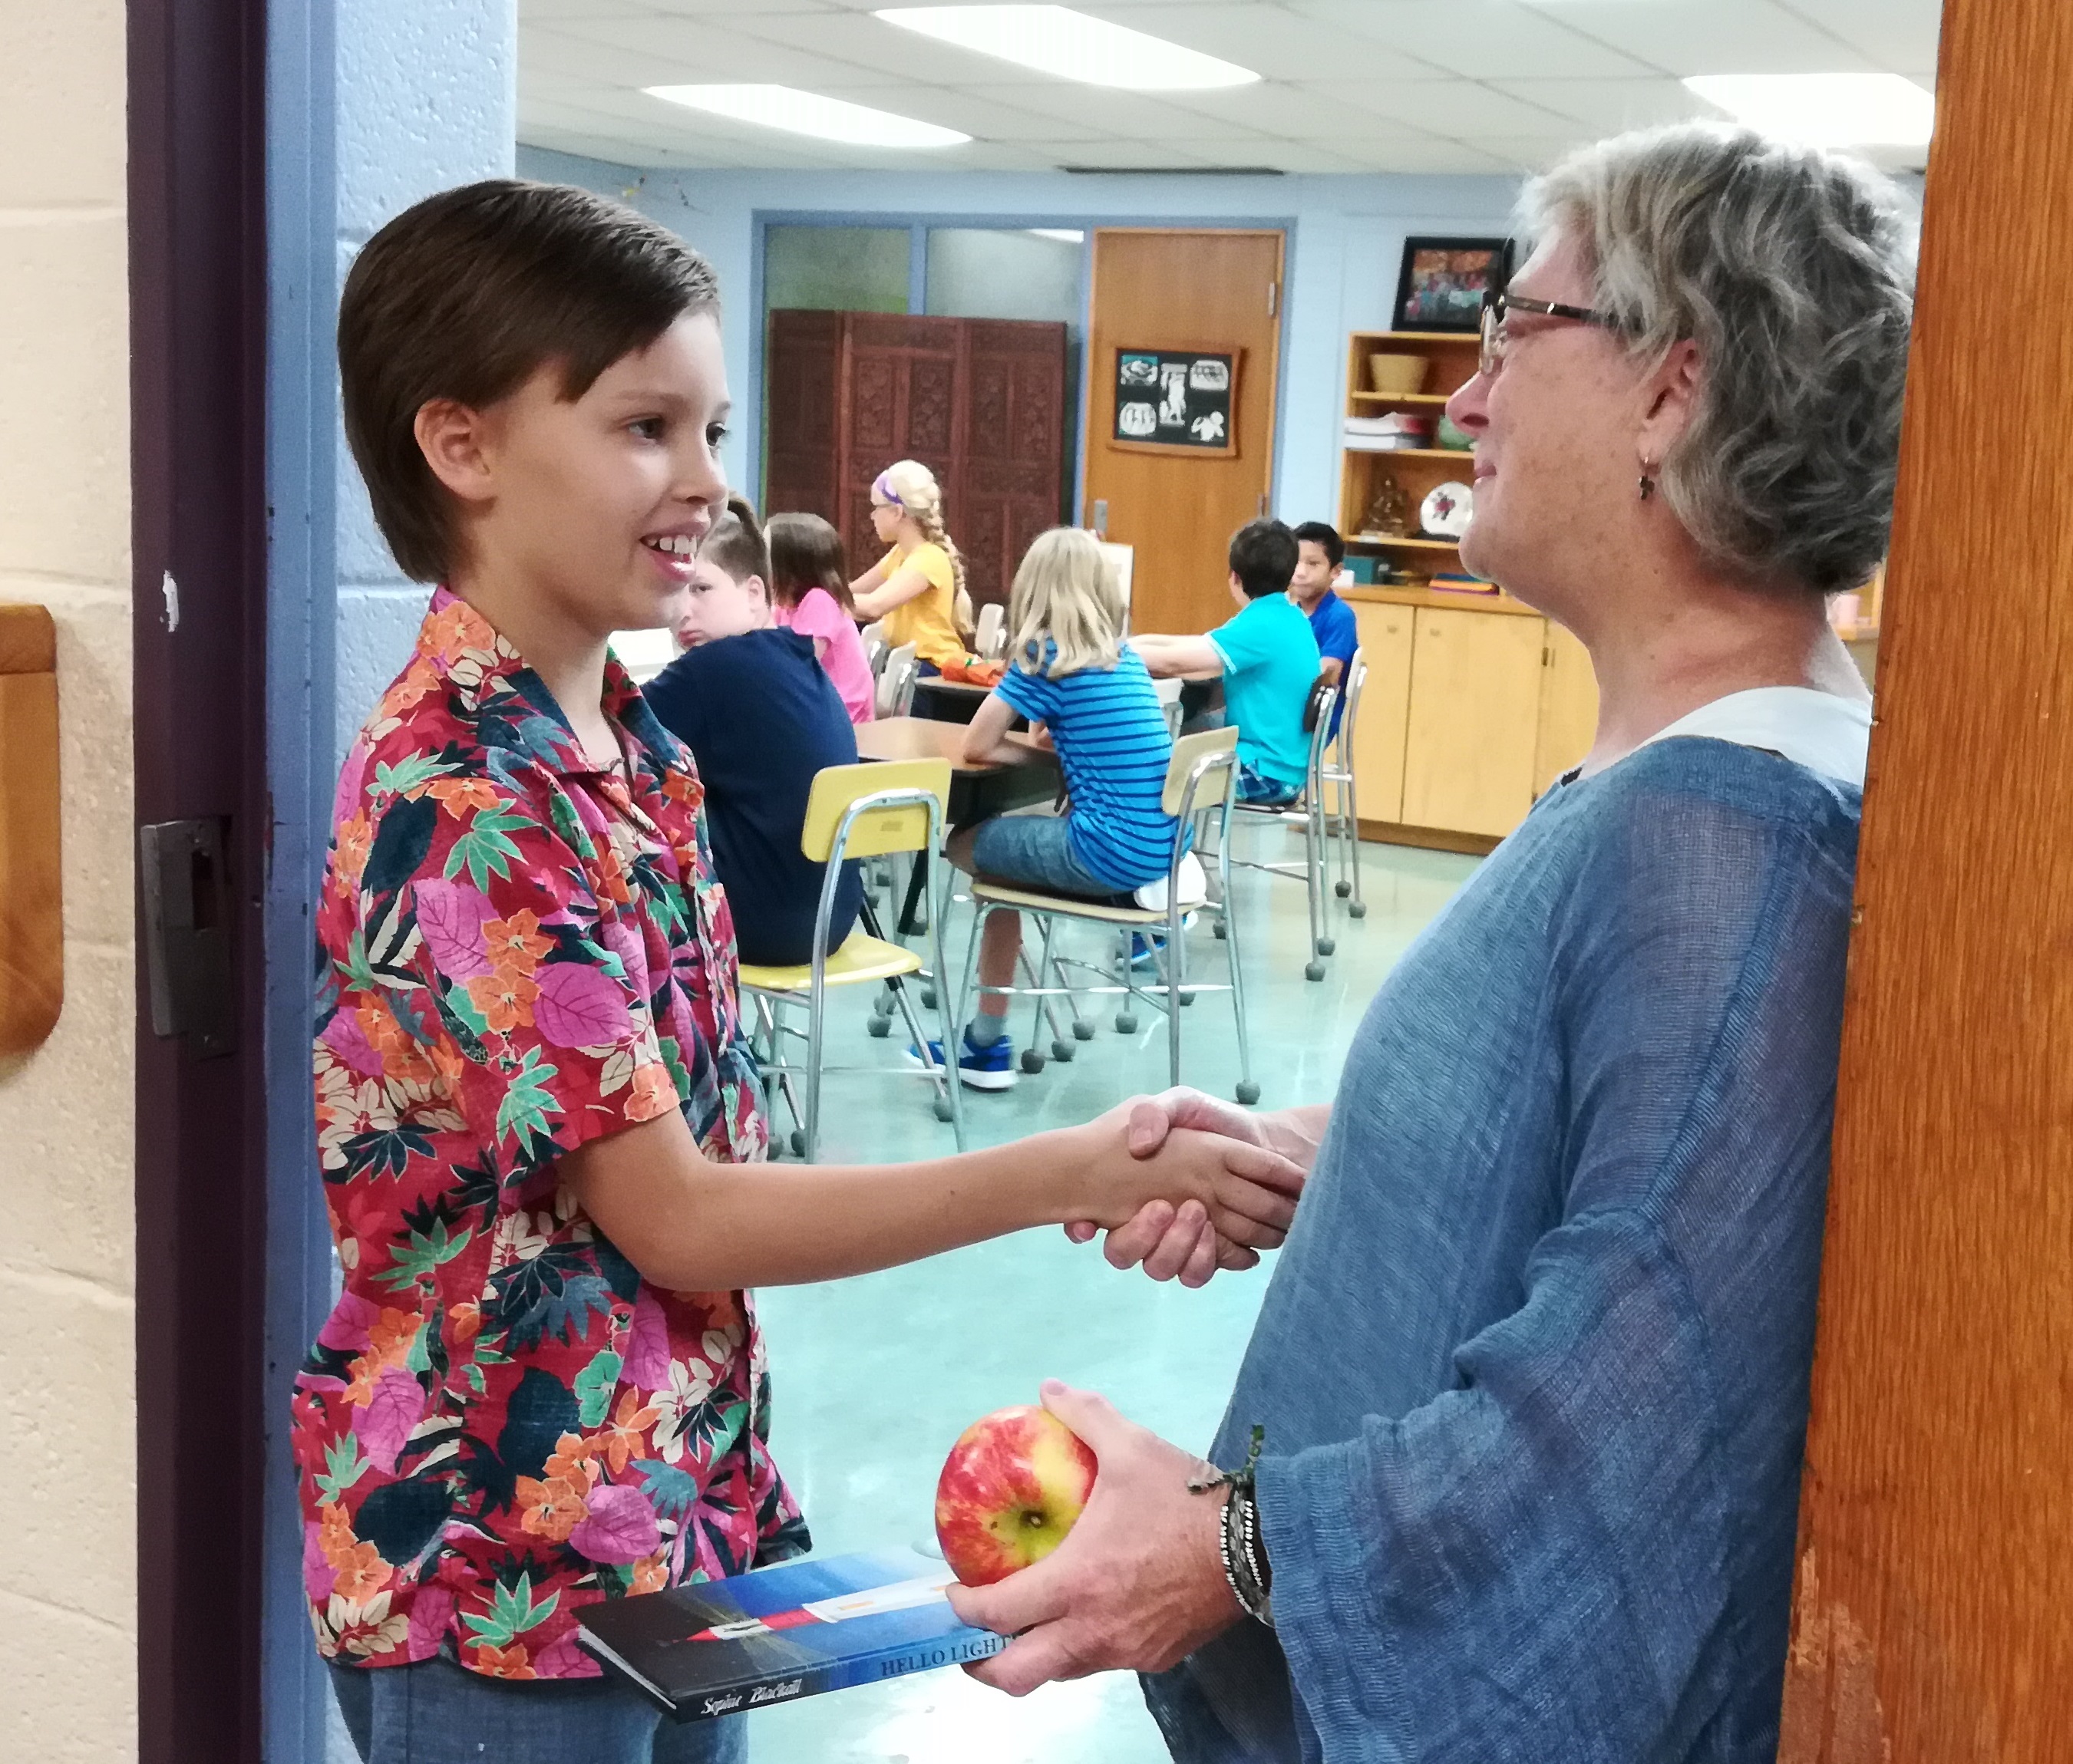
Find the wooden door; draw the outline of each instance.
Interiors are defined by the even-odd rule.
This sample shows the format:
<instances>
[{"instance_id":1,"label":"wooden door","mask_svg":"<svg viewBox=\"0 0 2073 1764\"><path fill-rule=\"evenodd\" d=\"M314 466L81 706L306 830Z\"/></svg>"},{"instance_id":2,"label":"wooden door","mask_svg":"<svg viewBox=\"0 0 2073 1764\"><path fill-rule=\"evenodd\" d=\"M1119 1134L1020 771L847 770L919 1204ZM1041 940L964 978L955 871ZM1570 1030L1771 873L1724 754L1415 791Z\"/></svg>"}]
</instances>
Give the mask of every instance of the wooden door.
<instances>
[{"instance_id":1,"label":"wooden door","mask_svg":"<svg viewBox=\"0 0 2073 1764\"><path fill-rule=\"evenodd\" d=\"M844 315L839 312L785 309L770 314L765 358L764 515L783 512L812 512L835 521L840 512L839 468Z\"/></svg>"},{"instance_id":2,"label":"wooden door","mask_svg":"<svg viewBox=\"0 0 2073 1764\"><path fill-rule=\"evenodd\" d=\"M1780 1764L2059 1764L2073 1755L2073 480L2056 448L2026 442L2059 434L2073 388L2073 294L2059 220L2073 208L2073 9L2063 0L1947 0L1927 180L1916 320L1849 963ZM1990 255L2002 322L1983 319L1976 277ZM1998 487L1980 496L1983 464Z\"/></svg>"},{"instance_id":3,"label":"wooden door","mask_svg":"<svg viewBox=\"0 0 2073 1764\"><path fill-rule=\"evenodd\" d=\"M1004 602L1016 569L1033 538L1061 520L1067 335L1063 323L958 319L962 340L962 446L950 495L950 529L966 558L969 589L975 605Z\"/></svg>"},{"instance_id":4,"label":"wooden door","mask_svg":"<svg viewBox=\"0 0 2073 1764\"><path fill-rule=\"evenodd\" d=\"M1546 620L1513 614L1421 610L1416 615L1407 731L1403 819L1407 824L1501 838L1512 830L1532 805L1538 730L1538 711Z\"/></svg>"},{"instance_id":5,"label":"wooden door","mask_svg":"<svg viewBox=\"0 0 2073 1764\"><path fill-rule=\"evenodd\" d=\"M928 467L947 492L954 480L962 411L957 393L958 321L905 315L853 313L843 315L846 322L841 428L843 446L841 531L854 569L859 574L884 554L872 531L869 512L869 487L879 473L894 461L911 458Z\"/></svg>"},{"instance_id":6,"label":"wooden door","mask_svg":"<svg viewBox=\"0 0 2073 1764\"><path fill-rule=\"evenodd\" d=\"M1092 388L1082 508L1091 524L1097 502L1106 502L1107 538L1135 548L1132 626L1143 631L1203 632L1230 616L1226 554L1230 533L1270 506L1284 241L1281 232L1100 229L1095 232L1090 343L1086 360ZM1127 347L1242 351L1234 430L1237 444L1230 456L1143 452L1114 446L1115 354Z\"/></svg>"},{"instance_id":7,"label":"wooden door","mask_svg":"<svg viewBox=\"0 0 2073 1764\"><path fill-rule=\"evenodd\" d=\"M1586 756L1595 738L1599 696L1589 652L1566 627L1548 620L1538 721L1534 792L1535 800Z\"/></svg>"},{"instance_id":8,"label":"wooden door","mask_svg":"<svg viewBox=\"0 0 2073 1764\"><path fill-rule=\"evenodd\" d=\"M1403 820L1406 741L1410 706L1415 611L1411 607L1384 604L1358 604L1355 609L1360 649L1368 670L1352 744L1357 811L1362 820L1395 824Z\"/></svg>"}]
</instances>

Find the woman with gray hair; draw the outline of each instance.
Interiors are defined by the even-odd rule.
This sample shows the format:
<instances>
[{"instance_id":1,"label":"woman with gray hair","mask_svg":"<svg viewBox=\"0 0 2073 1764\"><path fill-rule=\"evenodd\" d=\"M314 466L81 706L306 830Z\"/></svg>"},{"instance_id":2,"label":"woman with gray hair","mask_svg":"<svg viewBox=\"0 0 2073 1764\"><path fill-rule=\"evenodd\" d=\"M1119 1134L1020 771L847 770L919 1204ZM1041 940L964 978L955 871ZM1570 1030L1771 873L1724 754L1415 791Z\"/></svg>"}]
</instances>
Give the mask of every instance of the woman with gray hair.
<instances>
[{"instance_id":1,"label":"woman with gray hair","mask_svg":"<svg viewBox=\"0 0 2073 1764\"><path fill-rule=\"evenodd\" d=\"M1574 631L1591 651L1602 695L1595 743L1406 954L1374 1000L1349 1053L1334 1104L1256 1116L1177 1091L1138 1106L1140 1149L1180 1123L1282 1147L1313 1171L1212 1452L1217 1477L1089 1394L1049 1387L1044 1399L1098 1454L1099 1480L1081 1522L1050 1558L994 1587L954 1593L961 1613L1018 1639L974 1674L1010 1691L1111 1666L1135 1667L1177 1758L1438 1764L1770 1764L1777 1735L1869 699L1824 618L1824 596L1869 578L1887 544L1911 309L1911 229L1887 180L1849 160L1696 125L1617 139L1577 153L1527 192L1532 254L1486 316L1481 371L1450 405L1475 442L1476 502L1463 560ZM1111 1236L1110 1258L1201 1278L1214 1248L1164 1210Z\"/></svg>"}]
</instances>

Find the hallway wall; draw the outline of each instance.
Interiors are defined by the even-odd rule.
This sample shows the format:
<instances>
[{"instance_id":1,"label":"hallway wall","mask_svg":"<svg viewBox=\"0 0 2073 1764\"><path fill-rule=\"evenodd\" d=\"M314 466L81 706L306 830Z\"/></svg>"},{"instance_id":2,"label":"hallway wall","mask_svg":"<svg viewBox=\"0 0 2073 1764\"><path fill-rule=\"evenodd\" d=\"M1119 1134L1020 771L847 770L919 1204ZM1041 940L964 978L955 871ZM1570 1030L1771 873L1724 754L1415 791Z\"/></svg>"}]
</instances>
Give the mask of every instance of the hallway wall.
<instances>
[{"instance_id":1,"label":"hallway wall","mask_svg":"<svg viewBox=\"0 0 2073 1764\"><path fill-rule=\"evenodd\" d=\"M120 0L76 0L64 7L0 2L0 600L43 603L56 619L60 706L66 1004L53 1036L39 1051L0 1067L0 1433L7 1441L10 1532L0 1562L1 1757L67 1764L115 1764L136 1752L134 1212L132 792L125 9Z\"/></svg>"}]
</instances>

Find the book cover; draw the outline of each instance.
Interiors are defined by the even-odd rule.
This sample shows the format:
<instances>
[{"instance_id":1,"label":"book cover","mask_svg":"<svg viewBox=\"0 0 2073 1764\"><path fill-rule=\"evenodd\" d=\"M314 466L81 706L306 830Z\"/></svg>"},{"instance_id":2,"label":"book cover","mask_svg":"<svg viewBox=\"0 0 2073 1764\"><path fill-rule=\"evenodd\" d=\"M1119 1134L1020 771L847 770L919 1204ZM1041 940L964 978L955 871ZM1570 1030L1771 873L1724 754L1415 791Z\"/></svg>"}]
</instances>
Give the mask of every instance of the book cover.
<instances>
[{"instance_id":1,"label":"book cover","mask_svg":"<svg viewBox=\"0 0 2073 1764\"><path fill-rule=\"evenodd\" d=\"M1007 1647L1007 1639L959 1622L944 1596L955 1577L945 1564L909 1549L820 1559L806 1558L732 1577L593 1605L579 1614L581 1645L680 1721L707 1719L990 1656Z\"/></svg>"}]
</instances>

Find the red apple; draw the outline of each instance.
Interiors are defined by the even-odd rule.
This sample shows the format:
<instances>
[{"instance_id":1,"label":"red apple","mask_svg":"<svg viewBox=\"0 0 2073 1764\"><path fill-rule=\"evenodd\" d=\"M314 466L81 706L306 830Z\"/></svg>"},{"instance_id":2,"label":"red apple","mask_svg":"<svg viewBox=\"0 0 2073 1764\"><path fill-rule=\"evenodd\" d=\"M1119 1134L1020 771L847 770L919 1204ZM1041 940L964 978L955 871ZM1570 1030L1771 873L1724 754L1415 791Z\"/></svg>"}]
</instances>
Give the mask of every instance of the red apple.
<instances>
[{"instance_id":1,"label":"red apple","mask_svg":"<svg viewBox=\"0 0 2073 1764\"><path fill-rule=\"evenodd\" d=\"M1078 1519L1095 1482L1098 1465L1094 1454L1070 1429L1041 1406L1025 1405L1002 1409L972 1424L954 1445L939 1478L935 1511L937 1535L946 1562L965 1585L989 1585L1040 1560L1057 1547Z\"/></svg>"}]
</instances>

